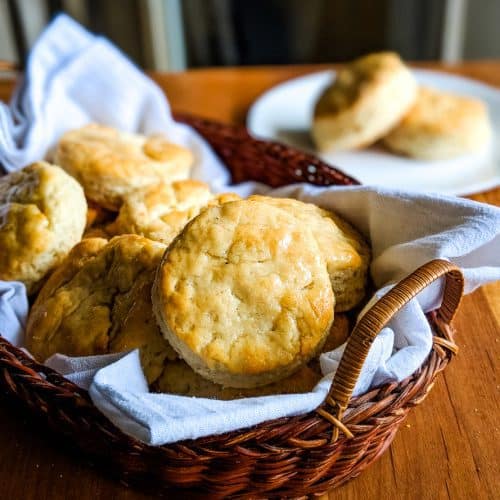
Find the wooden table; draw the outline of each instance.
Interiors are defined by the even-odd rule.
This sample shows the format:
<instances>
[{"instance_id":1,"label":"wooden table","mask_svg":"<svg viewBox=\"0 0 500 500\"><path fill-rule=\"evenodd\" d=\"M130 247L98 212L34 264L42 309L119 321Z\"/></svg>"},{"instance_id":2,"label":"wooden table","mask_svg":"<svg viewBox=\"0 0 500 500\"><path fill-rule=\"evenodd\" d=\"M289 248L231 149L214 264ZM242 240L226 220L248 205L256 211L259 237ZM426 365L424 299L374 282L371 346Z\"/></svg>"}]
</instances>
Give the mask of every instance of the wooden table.
<instances>
[{"instance_id":1,"label":"wooden table","mask_svg":"<svg viewBox=\"0 0 500 500\"><path fill-rule=\"evenodd\" d=\"M389 450L359 477L329 495L333 499L425 499L434 500L443 498L468 499L498 498L500 487L500 439L499 382L496 367L500 358L500 282L482 288L464 299L455 322L460 353L438 380L428 399L414 411L403 425ZM0 395L0 498L12 500L49 500L77 498L83 500L136 499L149 498L139 492L127 489L82 462L78 453L8 399ZM155 79L167 93L174 110L193 113L227 122L243 123L248 109L253 100L267 88L289 78L325 68L322 66L297 66L235 69L211 69L190 71L185 73L153 75ZM429 64L425 66L475 78L500 87L500 61L484 61L451 66ZM478 201L500 205L500 188L470 197ZM12 91L13 81L0 80L0 99L6 100Z\"/></svg>"}]
</instances>

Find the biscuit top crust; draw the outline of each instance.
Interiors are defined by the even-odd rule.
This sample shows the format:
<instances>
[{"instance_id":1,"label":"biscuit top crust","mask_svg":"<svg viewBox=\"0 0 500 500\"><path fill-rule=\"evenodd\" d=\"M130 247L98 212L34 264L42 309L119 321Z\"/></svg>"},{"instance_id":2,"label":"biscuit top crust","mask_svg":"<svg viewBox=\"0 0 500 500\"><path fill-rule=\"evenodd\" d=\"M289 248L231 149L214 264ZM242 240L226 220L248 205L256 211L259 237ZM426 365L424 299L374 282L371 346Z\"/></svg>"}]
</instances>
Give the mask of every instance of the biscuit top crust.
<instances>
[{"instance_id":1,"label":"biscuit top crust","mask_svg":"<svg viewBox=\"0 0 500 500\"><path fill-rule=\"evenodd\" d=\"M136 235L123 235L109 241L99 238L85 239L74 247L62 264L50 277L40 292L30 312L27 328L27 347L35 357L44 360L57 352L72 356L92 355L141 348L141 360L147 377L150 382L160 375L165 358L175 358L174 352L164 339L154 320L150 297L154 273L165 249L164 245Z\"/></svg>"},{"instance_id":2,"label":"biscuit top crust","mask_svg":"<svg viewBox=\"0 0 500 500\"><path fill-rule=\"evenodd\" d=\"M59 141L54 156L55 162L60 165L84 185L87 197L109 209L118 209L123 195L135 189L161 182L169 182L188 177L193 158L192 152L168 141L162 136L147 137L142 135L123 132L103 125L91 124L79 129L66 132Z\"/></svg>"},{"instance_id":3,"label":"biscuit top crust","mask_svg":"<svg viewBox=\"0 0 500 500\"><path fill-rule=\"evenodd\" d=\"M142 235L165 244L169 244L188 222L199 213L201 209L209 205L240 199L237 195L229 193L217 196L211 193L208 184L194 180L184 180L166 184L160 184L135 191L125 197L118 217L109 229L116 234L131 233Z\"/></svg>"},{"instance_id":4,"label":"biscuit top crust","mask_svg":"<svg viewBox=\"0 0 500 500\"><path fill-rule=\"evenodd\" d=\"M338 216L313 204L303 202L298 200L287 198L268 197L254 194L247 199L254 200L274 206L286 212L296 218L300 224L310 229L318 244L320 253L326 261L329 272L360 266L362 258L359 253L365 254L364 246L366 246L360 234Z\"/></svg>"},{"instance_id":5,"label":"biscuit top crust","mask_svg":"<svg viewBox=\"0 0 500 500\"><path fill-rule=\"evenodd\" d=\"M471 126L476 126L476 120L486 121L488 120L486 107L483 102L477 99L469 98L448 93L424 87L420 87L418 91L418 95L414 104L403 118L398 127L403 127L409 130L413 128L418 128L419 132L431 135L441 135L453 133L457 130L467 129L470 122Z\"/></svg>"},{"instance_id":6,"label":"biscuit top crust","mask_svg":"<svg viewBox=\"0 0 500 500\"><path fill-rule=\"evenodd\" d=\"M53 197L62 177L69 177L60 169L43 162L39 162L0 178L0 208L2 216L0 220L0 234L1 248L13 254L34 249L44 252L52 243L52 232L54 221L54 216L58 218L59 214L54 210ZM0 265L5 264L5 260L1 258L2 262ZM76 182L70 178L72 183Z\"/></svg>"},{"instance_id":7,"label":"biscuit top crust","mask_svg":"<svg viewBox=\"0 0 500 500\"><path fill-rule=\"evenodd\" d=\"M375 88L383 84L401 70L408 71L398 54L391 52L381 52L368 55L355 60L347 65L339 71L332 86L322 95L315 108L315 117L339 113L348 108L355 106L357 102L361 102L373 93Z\"/></svg>"},{"instance_id":8,"label":"biscuit top crust","mask_svg":"<svg viewBox=\"0 0 500 500\"><path fill-rule=\"evenodd\" d=\"M317 243L308 228L301 227L293 217L276 208L254 200L241 200L206 209L188 224L166 253L157 273L153 294L154 309L163 331L173 346L195 370L197 362L189 359L191 355L202 361L207 369L231 374L254 375L282 369L292 364L297 367L314 355L321 346L333 318L334 298L326 267L319 255ZM230 379L224 385L232 385Z\"/></svg>"},{"instance_id":9,"label":"biscuit top crust","mask_svg":"<svg viewBox=\"0 0 500 500\"><path fill-rule=\"evenodd\" d=\"M0 247L2 255L0 259L0 280L19 279L25 282L28 287L42 277L81 238L85 226L87 207L82 187L60 168L45 162L37 162L18 171L11 173L0 178Z\"/></svg>"}]
</instances>

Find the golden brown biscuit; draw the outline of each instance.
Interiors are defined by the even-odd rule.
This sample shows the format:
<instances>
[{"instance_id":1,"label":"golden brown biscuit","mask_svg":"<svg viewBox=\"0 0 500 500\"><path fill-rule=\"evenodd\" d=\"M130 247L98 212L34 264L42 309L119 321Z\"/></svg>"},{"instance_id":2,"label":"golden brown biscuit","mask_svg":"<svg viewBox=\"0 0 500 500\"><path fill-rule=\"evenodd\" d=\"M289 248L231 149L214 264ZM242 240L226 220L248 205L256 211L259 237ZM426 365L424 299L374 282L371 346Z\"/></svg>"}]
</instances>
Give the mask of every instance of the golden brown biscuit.
<instances>
[{"instance_id":1,"label":"golden brown biscuit","mask_svg":"<svg viewBox=\"0 0 500 500\"><path fill-rule=\"evenodd\" d=\"M150 295L154 273L165 248L162 244L134 235L124 235L108 241L99 238L87 239L76 245L61 265L51 276L42 289L30 311L26 333L26 344L31 353L40 360L45 360L53 354L60 353L72 356L96 355L140 348L141 360L148 382L152 382L161 374L165 360L175 359L176 355L162 335L153 317Z\"/></svg>"},{"instance_id":2,"label":"golden brown biscuit","mask_svg":"<svg viewBox=\"0 0 500 500\"><path fill-rule=\"evenodd\" d=\"M491 137L491 128L486 107L480 100L463 97L424 87L419 89L417 100L400 122L383 140L384 144L392 151L425 160L435 160L452 158L463 154L481 150L487 144Z\"/></svg>"},{"instance_id":3,"label":"golden brown biscuit","mask_svg":"<svg viewBox=\"0 0 500 500\"><path fill-rule=\"evenodd\" d=\"M146 137L141 135L122 132L107 126L92 124L79 129L65 133L60 140L54 153L54 161L79 181L83 186L87 197L96 203L111 210L118 210L124 196L134 190L162 182L169 182L187 178L193 161L193 155L189 150L174 144L159 136Z\"/></svg>"},{"instance_id":4,"label":"golden brown biscuit","mask_svg":"<svg viewBox=\"0 0 500 500\"><path fill-rule=\"evenodd\" d=\"M224 387L206 379L197 373L186 363L181 359L167 363L154 388L157 392L223 400L230 400L248 397L254 397L278 394L289 394L310 392L321 378L317 373L306 365L301 367L295 372L284 379L261 387L249 388L240 388Z\"/></svg>"},{"instance_id":5,"label":"golden brown biscuit","mask_svg":"<svg viewBox=\"0 0 500 500\"><path fill-rule=\"evenodd\" d=\"M324 341L333 319L334 298L325 263L321 259L316 241L308 228L299 228L295 218L279 209L258 201L241 200L206 209L188 224L167 251L158 270L152 294L155 314L165 337L187 363L204 377L228 387L255 387L285 378L316 354Z\"/></svg>"},{"instance_id":6,"label":"golden brown biscuit","mask_svg":"<svg viewBox=\"0 0 500 500\"><path fill-rule=\"evenodd\" d=\"M106 239L106 240L110 239L113 235L107 230L107 226L99 225L95 225L85 230L84 235L83 233L82 239L99 238Z\"/></svg>"},{"instance_id":7,"label":"golden brown biscuit","mask_svg":"<svg viewBox=\"0 0 500 500\"><path fill-rule=\"evenodd\" d=\"M321 254L326 263L335 296L335 311L345 311L351 309L359 303L365 294L368 268L370 261L370 249L361 234L339 216L328 211L320 208L315 205L288 198L278 198L255 195L249 198L280 208L296 218L301 227L306 227L310 228L317 242Z\"/></svg>"},{"instance_id":8,"label":"golden brown biscuit","mask_svg":"<svg viewBox=\"0 0 500 500\"><path fill-rule=\"evenodd\" d=\"M215 205L240 198L236 194L226 193L217 196L211 193L208 185L202 182L191 180L184 180L168 184L160 184L136 191L126 196L120 209L119 216L113 224L108 227L108 231L114 234L124 234L129 233L141 235L168 245L190 220L197 215L203 207Z\"/></svg>"},{"instance_id":9,"label":"golden brown biscuit","mask_svg":"<svg viewBox=\"0 0 500 500\"><path fill-rule=\"evenodd\" d=\"M350 331L350 327L349 320L346 314L339 313L335 315L335 320L331 327L325 342L322 349L323 353L332 351L347 341Z\"/></svg>"},{"instance_id":10,"label":"golden brown biscuit","mask_svg":"<svg viewBox=\"0 0 500 500\"><path fill-rule=\"evenodd\" d=\"M82 187L59 167L43 162L38 162L0 178L0 280L20 280L26 285L29 295L36 291L43 277L62 260L69 251L81 238L85 227L87 207Z\"/></svg>"},{"instance_id":11,"label":"golden brown biscuit","mask_svg":"<svg viewBox=\"0 0 500 500\"><path fill-rule=\"evenodd\" d=\"M333 151L354 149L370 145L382 137L399 122L415 100L417 91L417 84L411 73L396 53L382 52L368 55L355 60L339 71L335 81L324 90L315 107L312 130L312 135L318 149L324 153Z\"/></svg>"},{"instance_id":12,"label":"golden brown biscuit","mask_svg":"<svg viewBox=\"0 0 500 500\"><path fill-rule=\"evenodd\" d=\"M310 392L322 377L321 371L318 360L314 359L308 364L284 379L264 386L250 389L224 387L205 379L194 371L181 359L167 363L162 374L155 383L154 390L167 393L224 400L229 400L247 397L254 397L277 394L288 394ZM349 333L349 324L346 316L342 314L337 314L324 345L322 351L327 352L336 348L346 341Z\"/></svg>"}]
</instances>

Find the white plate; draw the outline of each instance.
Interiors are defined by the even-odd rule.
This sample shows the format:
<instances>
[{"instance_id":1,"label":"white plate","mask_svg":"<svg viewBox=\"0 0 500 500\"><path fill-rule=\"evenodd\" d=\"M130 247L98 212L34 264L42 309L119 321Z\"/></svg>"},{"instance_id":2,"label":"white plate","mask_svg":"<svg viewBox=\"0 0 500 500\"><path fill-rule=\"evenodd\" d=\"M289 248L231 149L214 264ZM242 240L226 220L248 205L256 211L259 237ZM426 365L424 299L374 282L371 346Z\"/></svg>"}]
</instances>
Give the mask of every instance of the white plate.
<instances>
[{"instance_id":1,"label":"white plate","mask_svg":"<svg viewBox=\"0 0 500 500\"><path fill-rule=\"evenodd\" d=\"M422 192L434 192L446 194L465 195L495 187L500 185L500 90L469 79L431 71L414 70L415 78L422 84L458 94L479 98L487 105L493 128L493 139L491 144L482 152L444 161L420 161L393 154L376 147L350 152L342 152L320 156L326 162L336 166L365 184L379 185ZM314 105L320 93L331 81L336 73L332 71L325 71L287 81L271 89L258 98L252 106L247 117L247 127L254 136L282 142L310 152L315 153L309 133Z\"/></svg>"}]
</instances>

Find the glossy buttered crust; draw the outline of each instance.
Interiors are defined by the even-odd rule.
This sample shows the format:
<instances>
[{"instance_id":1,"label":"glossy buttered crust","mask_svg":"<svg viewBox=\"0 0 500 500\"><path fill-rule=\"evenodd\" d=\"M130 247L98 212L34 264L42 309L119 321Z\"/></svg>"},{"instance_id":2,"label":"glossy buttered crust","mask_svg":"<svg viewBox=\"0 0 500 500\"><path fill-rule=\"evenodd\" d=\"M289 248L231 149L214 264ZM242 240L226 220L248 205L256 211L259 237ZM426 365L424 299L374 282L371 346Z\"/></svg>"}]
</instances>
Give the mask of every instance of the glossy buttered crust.
<instances>
[{"instance_id":1,"label":"glossy buttered crust","mask_svg":"<svg viewBox=\"0 0 500 500\"><path fill-rule=\"evenodd\" d=\"M414 102L417 94L417 85L413 76L397 54L389 52L382 52L368 55L355 60L340 70L334 82L323 91L315 107L313 120L312 135L318 149L323 152L354 149L368 146L382 137L398 123Z\"/></svg>"},{"instance_id":2,"label":"glossy buttered crust","mask_svg":"<svg viewBox=\"0 0 500 500\"><path fill-rule=\"evenodd\" d=\"M153 317L151 301L151 288L155 271L165 249L163 245L135 235L124 235L108 241L98 238L85 239L74 247L62 264L50 277L43 287L30 311L26 333L26 346L37 359L45 360L53 354L60 353L72 356L85 356L125 351L140 348L141 361L147 379L151 384L161 373L166 359L175 359L176 355L162 335Z\"/></svg>"},{"instance_id":3,"label":"glossy buttered crust","mask_svg":"<svg viewBox=\"0 0 500 500\"><path fill-rule=\"evenodd\" d=\"M210 380L228 387L256 387L284 378L309 361L321 348L333 319L334 297L325 263L320 255L316 241L308 228L300 228L294 217L275 207L253 200L241 200L206 209L199 216L192 220L170 246L158 269L153 290L153 307L158 322L166 338L183 359L198 373Z\"/></svg>"},{"instance_id":4,"label":"glossy buttered crust","mask_svg":"<svg viewBox=\"0 0 500 500\"><path fill-rule=\"evenodd\" d=\"M270 197L255 195L248 200L254 200L274 206L293 216L302 227L306 227L310 229L318 245L319 251L326 264L335 297L335 310L340 312L350 310L361 301L365 293L368 269L370 261L370 248L360 233L338 215L323 209L313 204L305 203L294 199Z\"/></svg>"},{"instance_id":5,"label":"glossy buttered crust","mask_svg":"<svg viewBox=\"0 0 500 500\"><path fill-rule=\"evenodd\" d=\"M107 126L92 124L79 129L69 131L62 136L54 152L54 161L79 181L84 188L86 196L95 203L112 210L118 210L125 195L136 189L164 182L170 182L188 178L193 159L193 155L189 150L167 141L163 136L146 136L122 132Z\"/></svg>"},{"instance_id":6,"label":"glossy buttered crust","mask_svg":"<svg viewBox=\"0 0 500 500\"><path fill-rule=\"evenodd\" d=\"M491 128L486 107L480 100L459 96L424 87L419 90L417 100L400 122L383 140L384 144L392 151L425 160L434 160L445 159L480 150L491 139Z\"/></svg>"},{"instance_id":7,"label":"glossy buttered crust","mask_svg":"<svg viewBox=\"0 0 500 500\"><path fill-rule=\"evenodd\" d=\"M207 184L194 180L184 180L166 184L161 184L134 191L125 197L116 221L108 227L108 231L114 234L124 234L129 233L141 235L168 245L190 220L197 215L205 207L239 199L236 194L228 193L217 195L212 194Z\"/></svg>"},{"instance_id":8,"label":"glossy buttered crust","mask_svg":"<svg viewBox=\"0 0 500 500\"><path fill-rule=\"evenodd\" d=\"M86 223L87 206L82 187L70 176L59 167L43 162L38 162L0 178L0 279L22 281L30 294L36 291L42 278L60 262L74 245L81 239Z\"/></svg>"}]
</instances>

